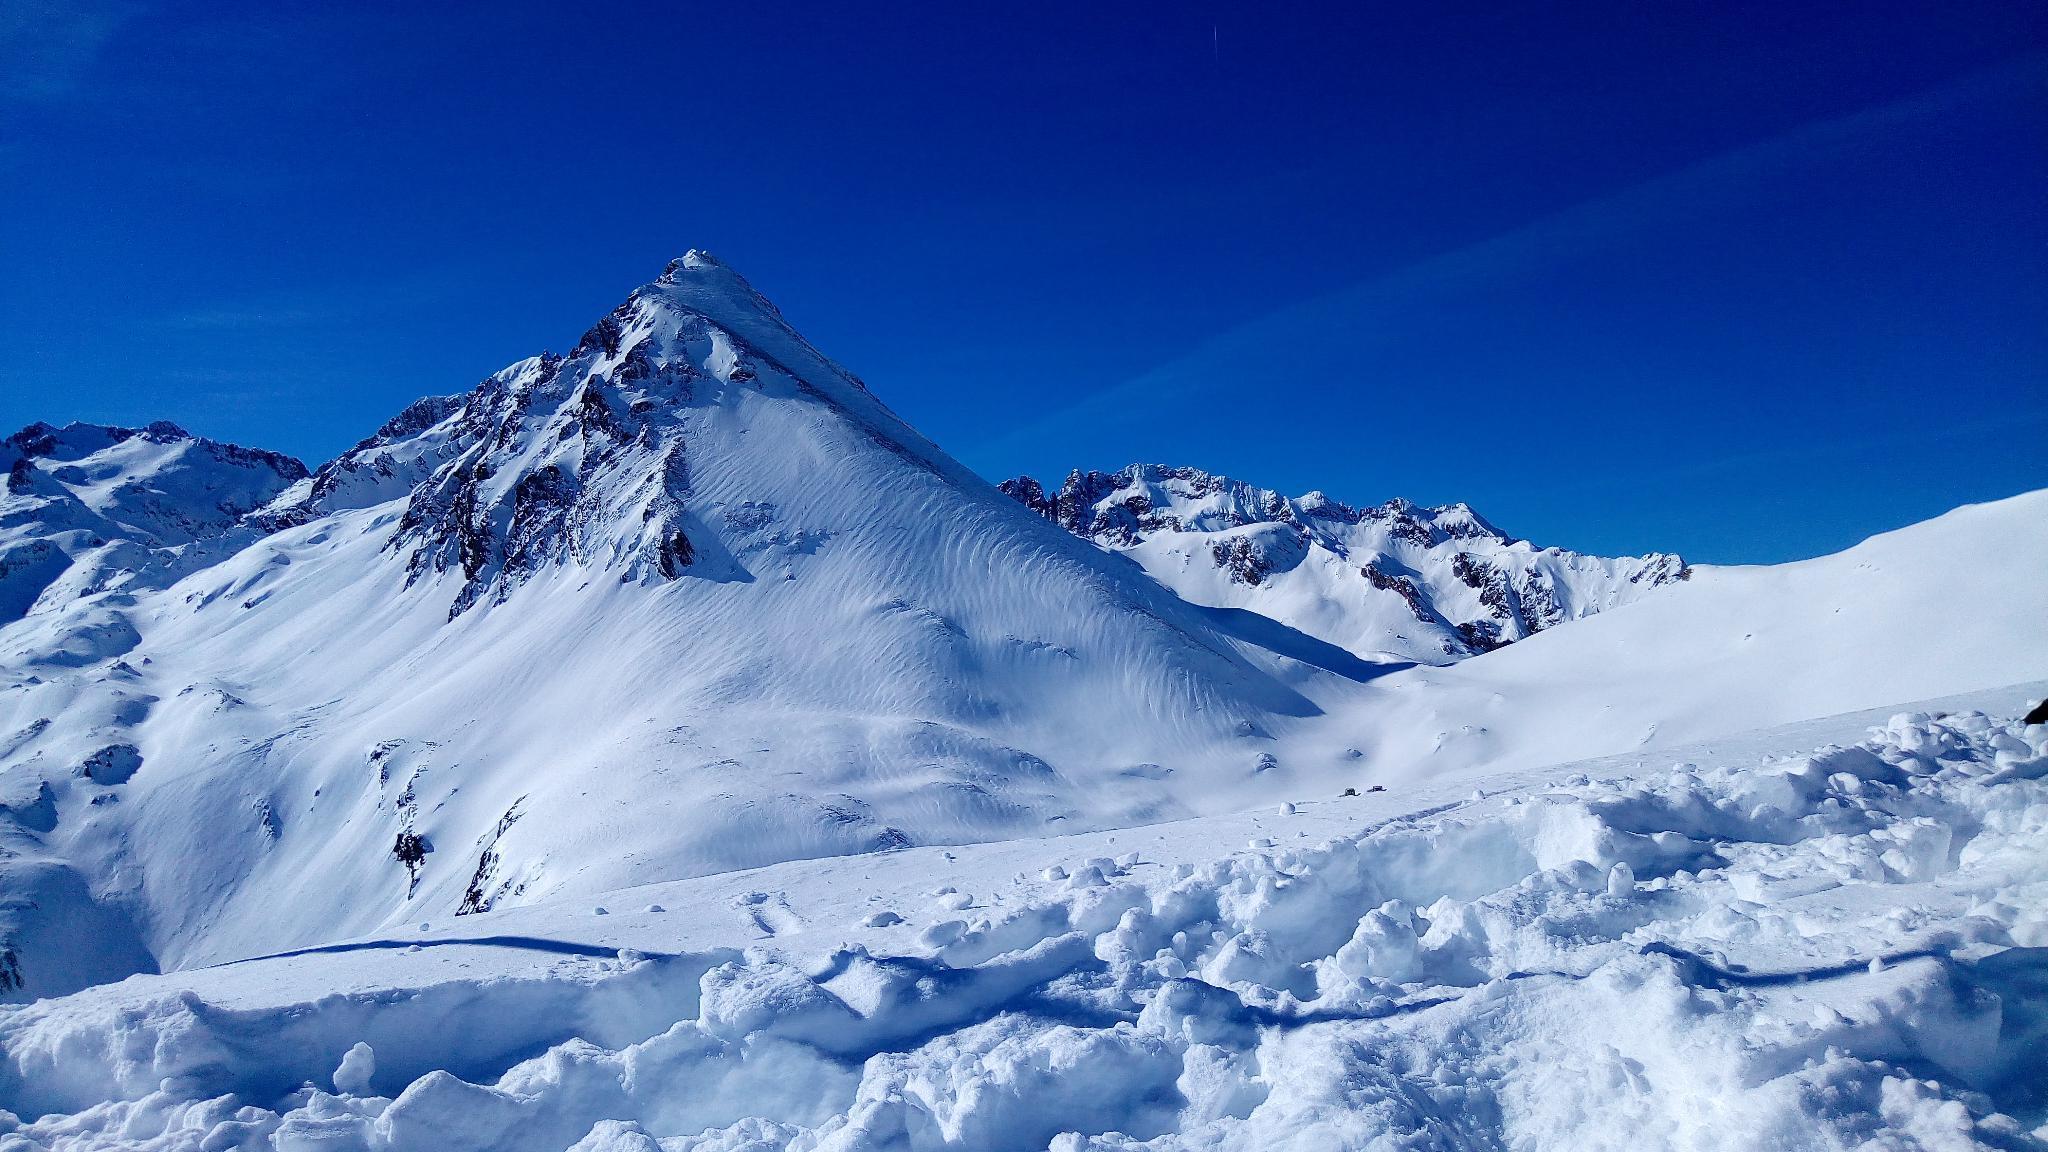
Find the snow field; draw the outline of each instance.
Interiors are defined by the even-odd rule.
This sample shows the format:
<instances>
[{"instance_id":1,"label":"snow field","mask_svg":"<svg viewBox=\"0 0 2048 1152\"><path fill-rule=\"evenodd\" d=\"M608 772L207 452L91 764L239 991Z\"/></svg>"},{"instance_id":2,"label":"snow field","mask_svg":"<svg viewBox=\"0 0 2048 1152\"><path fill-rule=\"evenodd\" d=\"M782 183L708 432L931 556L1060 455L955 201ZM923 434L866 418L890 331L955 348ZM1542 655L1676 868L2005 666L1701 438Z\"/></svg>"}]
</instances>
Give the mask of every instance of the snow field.
<instances>
[{"instance_id":1,"label":"snow field","mask_svg":"<svg viewBox=\"0 0 2048 1152\"><path fill-rule=\"evenodd\" d=\"M122 983L6 1010L0 1018L2 1149L91 1149L770 1150L934 1149L1911 1148L2035 1147L2048 1129L2048 731L1968 712L1899 714L1860 743L1794 756L1708 757L1632 777L1551 773L1319 840L1284 831L1325 823L1279 812L1244 851L1166 868L1138 853L1041 859L997 902L1019 845L970 850L916 902L877 910L852 944L774 930L793 911L767 898L736 909L761 928L750 945L668 952L499 935L463 955L523 957L524 967L488 961L416 988L300 996L280 972L305 956ZM400 963L426 940L350 952L350 963ZM1186 822L1183 836L1223 850L1222 819ZM709 916L663 897L685 920ZM647 903L620 893L614 911Z\"/></svg>"}]
</instances>

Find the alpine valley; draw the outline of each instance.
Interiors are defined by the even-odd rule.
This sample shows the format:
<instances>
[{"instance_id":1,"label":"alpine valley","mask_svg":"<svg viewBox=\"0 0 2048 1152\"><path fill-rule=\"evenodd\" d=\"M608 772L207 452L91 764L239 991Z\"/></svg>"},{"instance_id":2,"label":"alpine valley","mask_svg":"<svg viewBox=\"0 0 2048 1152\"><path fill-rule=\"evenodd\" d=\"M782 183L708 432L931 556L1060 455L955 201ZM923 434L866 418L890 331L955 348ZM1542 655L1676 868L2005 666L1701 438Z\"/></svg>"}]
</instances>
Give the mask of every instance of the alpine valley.
<instances>
[{"instance_id":1,"label":"alpine valley","mask_svg":"<svg viewBox=\"0 0 2048 1152\"><path fill-rule=\"evenodd\" d=\"M178 429L32 424L0 445L0 1148L615 1150L2040 1147L2048 1126L2048 727L2021 722L2048 675L2048 492L1968 507L1816 560L1758 568L1579 554L1516 539L1467 506L1349 505L1162 464L991 485L917 433L723 263L692 251L598 322L567 355L520 360L463 393L421 399L320 468Z\"/></svg>"}]
</instances>

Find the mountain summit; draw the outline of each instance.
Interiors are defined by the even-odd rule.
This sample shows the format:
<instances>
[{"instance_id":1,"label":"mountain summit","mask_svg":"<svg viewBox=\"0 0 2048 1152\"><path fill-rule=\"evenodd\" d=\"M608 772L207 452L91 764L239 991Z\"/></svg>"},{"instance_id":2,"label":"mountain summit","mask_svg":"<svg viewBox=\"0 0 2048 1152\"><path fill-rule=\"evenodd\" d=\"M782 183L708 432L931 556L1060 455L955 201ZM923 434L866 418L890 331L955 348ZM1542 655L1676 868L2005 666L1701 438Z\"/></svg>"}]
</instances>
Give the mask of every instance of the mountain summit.
<instances>
[{"instance_id":1,"label":"mountain summit","mask_svg":"<svg viewBox=\"0 0 2048 1152\"><path fill-rule=\"evenodd\" d=\"M463 396L424 398L291 494L270 512L277 523L288 525L406 493L405 511L390 546L407 558L410 577L459 571L462 582L450 612L458 615L486 596L499 601L541 567L567 562L613 566L624 577L739 579L744 573L693 509L699 466L691 442L699 426L753 405L735 403L739 391L818 409L906 463L970 486L973 478L878 402L860 381L809 346L741 276L707 254L692 251L590 328L566 358L545 354L511 365Z\"/></svg>"}]
</instances>

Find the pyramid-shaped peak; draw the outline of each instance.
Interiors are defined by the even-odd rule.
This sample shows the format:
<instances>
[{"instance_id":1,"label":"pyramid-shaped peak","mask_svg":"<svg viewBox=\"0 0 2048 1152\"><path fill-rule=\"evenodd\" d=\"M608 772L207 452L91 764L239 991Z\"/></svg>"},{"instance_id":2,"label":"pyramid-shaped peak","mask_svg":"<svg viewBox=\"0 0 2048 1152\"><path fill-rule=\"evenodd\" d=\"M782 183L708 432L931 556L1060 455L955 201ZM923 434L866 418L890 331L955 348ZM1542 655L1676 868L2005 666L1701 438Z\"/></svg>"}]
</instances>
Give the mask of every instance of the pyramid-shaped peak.
<instances>
[{"instance_id":1,"label":"pyramid-shaped peak","mask_svg":"<svg viewBox=\"0 0 2048 1152\"><path fill-rule=\"evenodd\" d=\"M501 369L466 394L421 400L335 463L275 516L284 525L406 494L393 549L406 555L410 581L459 569L464 580L452 614L505 598L539 571L564 564L604 564L626 579L740 579L745 567L721 544L726 503L770 503L793 508L815 494L782 485L784 476L816 474L818 458L875 457L874 467L848 467L868 484L898 484L903 464L940 478L970 504L991 496L984 483L888 410L856 377L817 350L735 271L702 250L691 250L601 318L564 357L544 353Z\"/></svg>"},{"instance_id":2,"label":"pyramid-shaped peak","mask_svg":"<svg viewBox=\"0 0 2048 1152\"><path fill-rule=\"evenodd\" d=\"M701 278L713 275L719 275L742 280L737 273L714 255L706 251L692 248L680 257L669 261L657 283L676 283L692 277Z\"/></svg>"},{"instance_id":3,"label":"pyramid-shaped peak","mask_svg":"<svg viewBox=\"0 0 2048 1152\"><path fill-rule=\"evenodd\" d=\"M692 248L682 256L670 262L666 275L674 275L685 270L723 270L730 272L730 268L713 254L705 250Z\"/></svg>"},{"instance_id":4,"label":"pyramid-shaped peak","mask_svg":"<svg viewBox=\"0 0 2048 1152\"><path fill-rule=\"evenodd\" d=\"M710 253L700 249L690 249L683 256L670 261L659 278L641 292L661 296L715 321L734 317L735 308L741 312L762 312L780 322L782 313L772 302L755 290L741 274Z\"/></svg>"}]
</instances>

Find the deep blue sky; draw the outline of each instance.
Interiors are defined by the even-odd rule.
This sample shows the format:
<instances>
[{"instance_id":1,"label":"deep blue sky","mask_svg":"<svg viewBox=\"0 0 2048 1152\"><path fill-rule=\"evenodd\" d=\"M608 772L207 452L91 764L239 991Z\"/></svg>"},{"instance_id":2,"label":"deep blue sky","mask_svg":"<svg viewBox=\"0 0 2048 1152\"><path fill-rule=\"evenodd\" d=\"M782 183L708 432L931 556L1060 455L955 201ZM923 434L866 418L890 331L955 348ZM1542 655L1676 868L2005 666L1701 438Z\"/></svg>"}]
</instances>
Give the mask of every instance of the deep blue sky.
<instances>
[{"instance_id":1,"label":"deep blue sky","mask_svg":"<svg viewBox=\"0 0 2048 1152\"><path fill-rule=\"evenodd\" d=\"M1467 499L1506 529L1546 543L1613 552L1672 548L1704 561L1767 561L1820 553L1961 503L2048 485L2048 12L2039 3L1189 4L881 5L258 5L25 1L0 7L0 420L175 421L202 433L327 459L419 394L458 391L520 355L557 349L689 246L718 252L906 417L988 478L1153 460L1193 464L1296 492L1318 487L1349 501Z\"/></svg>"}]
</instances>

